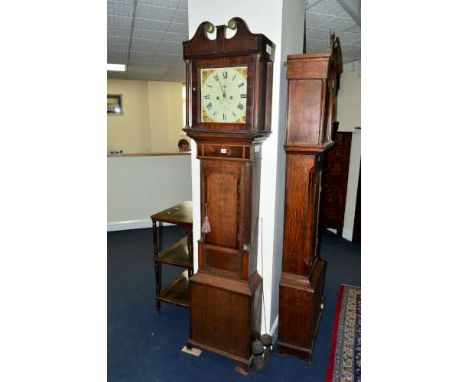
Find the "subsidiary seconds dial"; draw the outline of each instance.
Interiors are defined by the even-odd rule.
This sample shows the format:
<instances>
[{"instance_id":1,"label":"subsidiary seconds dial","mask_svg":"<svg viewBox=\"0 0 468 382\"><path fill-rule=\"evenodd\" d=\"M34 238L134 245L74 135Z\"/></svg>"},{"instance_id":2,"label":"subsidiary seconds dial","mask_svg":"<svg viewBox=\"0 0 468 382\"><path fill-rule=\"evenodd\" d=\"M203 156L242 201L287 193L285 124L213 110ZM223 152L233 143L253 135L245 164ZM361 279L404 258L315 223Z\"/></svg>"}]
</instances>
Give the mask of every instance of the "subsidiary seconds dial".
<instances>
[{"instance_id":1,"label":"subsidiary seconds dial","mask_svg":"<svg viewBox=\"0 0 468 382\"><path fill-rule=\"evenodd\" d=\"M238 66L234 67L206 68L200 70L201 84L200 99L201 111L201 122L228 123L245 123L246 119L247 79L247 66Z\"/></svg>"}]
</instances>

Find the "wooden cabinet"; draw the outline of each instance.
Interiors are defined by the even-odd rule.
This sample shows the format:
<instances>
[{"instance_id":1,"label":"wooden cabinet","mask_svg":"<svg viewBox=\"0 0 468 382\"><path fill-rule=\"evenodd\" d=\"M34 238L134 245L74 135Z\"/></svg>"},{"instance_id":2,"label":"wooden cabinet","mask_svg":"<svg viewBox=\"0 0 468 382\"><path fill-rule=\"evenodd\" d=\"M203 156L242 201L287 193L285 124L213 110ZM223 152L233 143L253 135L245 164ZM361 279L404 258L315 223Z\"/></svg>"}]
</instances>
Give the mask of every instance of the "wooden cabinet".
<instances>
[{"instance_id":1,"label":"wooden cabinet","mask_svg":"<svg viewBox=\"0 0 468 382\"><path fill-rule=\"evenodd\" d=\"M339 236L342 236L345 210L350 156L352 139L353 132L340 132L336 131L333 135L334 145L325 153L323 175L322 203L321 226L324 228L329 228L336 229Z\"/></svg>"},{"instance_id":2,"label":"wooden cabinet","mask_svg":"<svg viewBox=\"0 0 468 382\"><path fill-rule=\"evenodd\" d=\"M288 90L287 109L287 132L285 148L286 156L286 181L282 272L279 291L279 331L277 347L279 353L292 354L310 361L323 303L323 290L326 264L318 255L320 195L323 161L323 153L332 146L331 135L331 126L335 116L335 99L341 65L341 58L339 40L332 38L333 52L295 55L288 56L287 67Z\"/></svg>"}]
</instances>

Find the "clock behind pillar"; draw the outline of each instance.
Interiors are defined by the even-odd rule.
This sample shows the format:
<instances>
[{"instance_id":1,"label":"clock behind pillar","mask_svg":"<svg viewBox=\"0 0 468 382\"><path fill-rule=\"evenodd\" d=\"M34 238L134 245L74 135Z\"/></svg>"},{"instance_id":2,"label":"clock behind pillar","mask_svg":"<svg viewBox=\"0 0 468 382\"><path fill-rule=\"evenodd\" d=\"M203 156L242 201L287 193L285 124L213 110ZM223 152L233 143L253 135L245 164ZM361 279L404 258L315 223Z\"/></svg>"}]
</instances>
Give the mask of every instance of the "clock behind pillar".
<instances>
[{"instance_id":1,"label":"clock behind pillar","mask_svg":"<svg viewBox=\"0 0 468 382\"><path fill-rule=\"evenodd\" d=\"M332 36L333 51L325 53L301 54L288 56L287 65L288 92L287 109L287 136L284 148L286 153L286 182L282 271L279 293L279 314L278 353L291 354L310 361L323 304L323 291L326 263L318 256L319 226L318 222L320 199L323 152L332 145L331 136L332 123L335 118L335 98L338 87L339 73L341 73L341 57L339 41Z\"/></svg>"},{"instance_id":2,"label":"clock behind pillar","mask_svg":"<svg viewBox=\"0 0 468 382\"><path fill-rule=\"evenodd\" d=\"M261 322L262 280L257 271L257 247L261 149L262 142L270 134L271 94L274 44L262 34L252 34L242 19L234 18L229 21L228 27L235 30L235 35L229 39L225 38L226 25L215 27L207 21L200 25L192 39L183 43L186 64L187 110L187 120L185 132L197 142L197 157L200 161L201 187L201 211L202 223L206 217L211 229L202 229L203 234L198 243L198 271L190 280L190 328L188 347L196 346L219 354L237 361L239 373L248 373L252 359L251 344L259 335ZM245 120L235 123L201 118L201 72L209 73L209 68L242 67L247 67L246 111ZM223 81L228 80L220 77L222 96L230 97L229 88ZM207 37L207 33L213 33L216 28L216 39L212 40Z\"/></svg>"}]
</instances>

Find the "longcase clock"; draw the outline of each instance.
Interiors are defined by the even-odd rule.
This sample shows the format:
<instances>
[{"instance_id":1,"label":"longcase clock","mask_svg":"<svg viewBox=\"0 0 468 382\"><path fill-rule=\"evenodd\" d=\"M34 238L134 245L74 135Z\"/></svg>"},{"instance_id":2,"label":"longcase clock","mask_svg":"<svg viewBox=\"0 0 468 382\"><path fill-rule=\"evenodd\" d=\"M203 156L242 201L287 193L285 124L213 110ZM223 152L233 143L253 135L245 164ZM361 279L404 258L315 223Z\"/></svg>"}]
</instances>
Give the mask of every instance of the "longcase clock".
<instances>
[{"instance_id":1,"label":"longcase clock","mask_svg":"<svg viewBox=\"0 0 468 382\"><path fill-rule=\"evenodd\" d=\"M319 213L323 154L333 143L331 139L332 124L335 118L335 103L341 69L341 55L339 40L332 35L331 42L333 48L331 52L292 55L288 56L287 65L288 94L287 103L287 134L284 148L286 153L286 181L282 272L279 291L279 329L277 349L279 353L292 354L310 361L314 342L323 304L323 291L325 272L325 263L319 256L318 250L319 238Z\"/></svg>"},{"instance_id":2,"label":"longcase clock","mask_svg":"<svg viewBox=\"0 0 468 382\"><path fill-rule=\"evenodd\" d=\"M251 344L260 334L262 279L257 271L257 247L261 144L270 132L272 70L274 50L274 44L262 34L252 34L242 19L233 17L228 24L215 27L207 21L200 25L192 39L183 43L186 65L187 113L186 133L197 142L197 158L200 159L202 236L198 242L198 271L190 280L190 332L187 347L195 346L223 355L237 362L236 370L244 374L249 372L252 359ZM226 37L226 28L232 29L235 34L230 38ZM210 33L216 33L216 39L208 38Z\"/></svg>"}]
</instances>

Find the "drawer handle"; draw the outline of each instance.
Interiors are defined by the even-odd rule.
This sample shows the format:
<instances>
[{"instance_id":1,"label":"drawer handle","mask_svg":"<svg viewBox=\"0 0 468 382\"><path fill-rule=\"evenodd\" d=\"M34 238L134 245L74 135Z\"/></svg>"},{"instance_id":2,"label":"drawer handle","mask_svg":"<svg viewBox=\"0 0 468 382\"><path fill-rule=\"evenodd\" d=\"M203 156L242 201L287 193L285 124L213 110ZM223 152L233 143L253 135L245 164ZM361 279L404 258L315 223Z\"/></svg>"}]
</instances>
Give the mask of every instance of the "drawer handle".
<instances>
[{"instance_id":1,"label":"drawer handle","mask_svg":"<svg viewBox=\"0 0 468 382\"><path fill-rule=\"evenodd\" d=\"M228 152L227 148L220 148L220 154L228 154Z\"/></svg>"}]
</instances>

